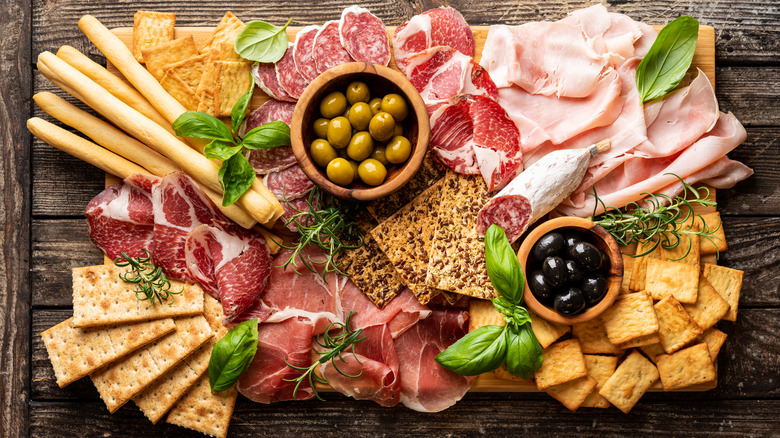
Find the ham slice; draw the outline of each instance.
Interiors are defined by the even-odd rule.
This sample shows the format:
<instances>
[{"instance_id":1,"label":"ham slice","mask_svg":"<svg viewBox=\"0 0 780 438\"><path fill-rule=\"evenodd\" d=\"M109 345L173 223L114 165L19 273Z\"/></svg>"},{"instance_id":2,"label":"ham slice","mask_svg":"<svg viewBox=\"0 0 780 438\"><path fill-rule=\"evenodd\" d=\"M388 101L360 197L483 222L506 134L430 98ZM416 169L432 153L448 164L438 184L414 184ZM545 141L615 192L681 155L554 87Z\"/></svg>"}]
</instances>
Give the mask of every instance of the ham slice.
<instances>
[{"instance_id":1,"label":"ham slice","mask_svg":"<svg viewBox=\"0 0 780 438\"><path fill-rule=\"evenodd\" d=\"M356 312L352 319L353 328L362 328L377 325L389 325L391 337L396 338L419 321L426 318L431 314L431 310L420 303L408 288L402 291L382 309L377 308L351 281L347 281L341 293L341 300L349 308L344 308L344 312L352 311Z\"/></svg>"},{"instance_id":2,"label":"ham slice","mask_svg":"<svg viewBox=\"0 0 780 438\"><path fill-rule=\"evenodd\" d=\"M397 27L392 38L395 61L398 67L405 72L408 58L413 55L434 46L448 46L472 58L475 53L475 43L473 34L468 24L458 11L450 7L434 8L415 16L407 22Z\"/></svg>"}]
</instances>

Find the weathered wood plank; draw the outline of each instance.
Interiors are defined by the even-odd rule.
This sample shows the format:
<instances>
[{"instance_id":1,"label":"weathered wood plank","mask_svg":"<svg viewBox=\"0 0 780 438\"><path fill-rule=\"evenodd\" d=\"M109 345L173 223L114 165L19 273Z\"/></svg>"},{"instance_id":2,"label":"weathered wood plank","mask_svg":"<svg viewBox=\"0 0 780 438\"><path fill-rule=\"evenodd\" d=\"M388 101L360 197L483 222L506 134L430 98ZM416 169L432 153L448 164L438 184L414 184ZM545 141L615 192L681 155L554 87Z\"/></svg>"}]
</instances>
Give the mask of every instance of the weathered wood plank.
<instances>
[{"instance_id":1,"label":"weathered wood plank","mask_svg":"<svg viewBox=\"0 0 780 438\"><path fill-rule=\"evenodd\" d=\"M719 210L726 215L780 215L780 169L780 128L747 128L747 139L745 143L730 153L729 157L744 163L754 170L754 175L738 184L731 189L718 191Z\"/></svg>"}]
</instances>

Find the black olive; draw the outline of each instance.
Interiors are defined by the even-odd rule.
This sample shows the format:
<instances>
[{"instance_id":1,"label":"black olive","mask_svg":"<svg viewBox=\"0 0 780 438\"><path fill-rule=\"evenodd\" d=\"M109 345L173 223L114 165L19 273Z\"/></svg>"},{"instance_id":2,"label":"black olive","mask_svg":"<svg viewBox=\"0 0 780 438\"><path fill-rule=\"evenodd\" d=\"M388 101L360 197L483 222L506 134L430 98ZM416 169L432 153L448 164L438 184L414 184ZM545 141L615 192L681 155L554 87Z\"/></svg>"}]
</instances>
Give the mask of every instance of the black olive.
<instances>
[{"instance_id":1,"label":"black olive","mask_svg":"<svg viewBox=\"0 0 780 438\"><path fill-rule=\"evenodd\" d=\"M546 280L551 286L556 287L564 284L567 279L567 274L566 267L562 258L555 256L545 258L542 264L542 271Z\"/></svg>"},{"instance_id":2,"label":"black olive","mask_svg":"<svg viewBox=\"0 0 780 438\"><path fill-rule=\"evenodd\" d=\"M547 282L541 270L533 270L529 279L529 286L535 298L541 303L548 306L552 304L555 294L553 287Z\"/></svg>"},{"instance_id":3,"label":"black olive","mask_svg":"<svg viewBox=\"0 0 780 438\"><path fill-rule=\"evenodd\" d=\"M574 315L581 312L585 307L585 300L580 290L574 287L570 287L562 294L556 296L554 303L554 309L559 313L563 315Z\"/></svg>"},{"instance_id":4,"label":"black olive","mask_svg":"<svg viewBox=\"0 0 780 438\"><path fill-rule=\"evenodd\" d=\"M598 273L594 273L586 276L582 282L581 291L588 306L598 303L604 296L606 292L606 278L602 275Z\"/></svg>"},{"instance_id":5,"label":"black olive","mask_svg":"<svg viewBox=\"0 0 780 438\"><path fill-rule=\"evenodd\" d=\"M582 269L578 264L578 263L572 260L567 260L566 259L564 263L567 271L567 282L573 285L578 285L582 281L584 277L584 273Z\"/></svg>"},{"instance_id":6,"label":"black olive","mask_svg":"<svg viewBox=\"0 0 780 438\"><path fill-rule=\"evenodd\" d=\"M551 256L559 255L563 246L563 234L556 232L550 232L539 239L532 248L532 255L536 261L540 261Z\"/></svg>"},{"instance_id":7,"label":"black olive","mask_svg":"<svg viewBox=\"0 0 780 438\"><path fill-rule=\"evenodd\" d=\"M568 254L571 259L577 262L587 270L597 270L601 264L601 253L595 246L587 242L579 241L573 247L569 249Z\"/></svg>"},{"instance_id":8,"label":"black olive","mask_svg":"<svg viewBox=\"0 0 780 438\"><path fill-rule=\"evenodd\" d=\"M568 230L563 233L564 243L563 247L564 253L568 253L569 250L578 242L582 240L582 236L577 232L572 230Z\"/></svg>"}]
</instances>

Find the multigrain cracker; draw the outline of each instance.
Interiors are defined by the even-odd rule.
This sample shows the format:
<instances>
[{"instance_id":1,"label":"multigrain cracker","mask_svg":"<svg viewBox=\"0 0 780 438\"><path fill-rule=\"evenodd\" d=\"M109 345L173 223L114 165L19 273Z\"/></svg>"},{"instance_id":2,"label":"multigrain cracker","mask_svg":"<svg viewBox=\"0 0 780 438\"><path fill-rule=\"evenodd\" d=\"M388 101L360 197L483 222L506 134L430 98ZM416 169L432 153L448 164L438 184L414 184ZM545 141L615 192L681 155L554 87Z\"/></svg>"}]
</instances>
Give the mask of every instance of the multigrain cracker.
<instances>
[{"instance_id":1,"label":"multigrain cracker","mask_svg":"<svg viewBox=\"0 0 780 438\"><path fill-rule=\"evenodd\" d=\"M147 11L137 11L134 16L133 37L133 45L132 47L133 55L139 63L144 63L142 50L151 48L174 39L175 17L175 13L166 13Z\"/></svg>"},{"instance_id":2,"label":"multigrain cracker","mask_svg":"<svg viewBox=\"0 0 780 438\"><path fill-rule=\"evenodd\" d=\"M559 342L548 347L543 350L543 362L541 368L534 373L537 388L541 390L573 380L587 375L584 359L578 339L570 339L568 340Z\"/></svg>"},{"instance_id":3,"label":"multigrain cracker","mask_svg":"<svg viewBox=\"0 0 780 438\"><path fill-rule=\"evenodd\" d=\"M743 271L728 268L710 264L705 264L703 271L704 276L712 286L730 306L729 312L722 318L728 321L736 321L740 293L742 285Z\"/></svg>"},{"instance_id":4,"label":"multigrain cracker","mask_svg":"<svg viewBox=\"0 0 780 438\"><path fill-rule=\"evenodd\" d=\"M588 376L596 380L597 383L596 390L590 393L580 406L585 407L608 408L610 405L609 401L599 394L598 391L615 371L617 364L617 357L612 356L586 355L584 357Z\"/></svg>"},{"instance_id":5,"label":"multigrain cracker","mask_svg":"<svg viewBox=\"0 0 780 438\"><path fill-rule=\"evenodd\" d=\"M435 158L433 153L428 153L424 159L422 164L419 170L402 189L395 192L385 197L378 199L367 204L367 210L379 223L383 222L417 197L423 192L445 176L446 168Z\"/></svg>"},{"instance_id":6,"label":"multigrain cracker","mask_svg":"<svg viewBox=\"0 0 780 438\"><path fill-rule=\"evenodd\" d=\"M244 26L244 23L239 19L230 11L228 11L221 20L210 36L200 48L200 53L207 53L215 48L219 49L223 43L233 44L237 35Z\"/></svg>"},{"instance_id":7,"label":"multigrain cracker","mask_svg":"<svg viewBox=\"0 0 780 438\"><path fill-rule=\"evenodd\" d=\"M570 326L552 323L545 320L529 309L528 311L531 321L531 327L542 348L546 348L564 335L569 332Z\"/></svg>"},{"instance_id":8,"label":"multigrain cracker","mask_svg":"<svg viewBox=\"0 0 780 438\"><path fill-rule=\"evenodd\" d=\"M632 274L635 261L635 258L630 255L623 253L621 255L623 262L623 268L624 266L622 281L620 290L620 294L624 294L631 293L630 284Z\"/></svg>"},{"instance_id":9,"label":"multigrain cracker","mask_svg":"<svg viewBox=\"0 0 780 438\"><path fill-rule=\"evenodd\" d=\"M652 252L640 257L634 257L634 262L632 268L631 277L629 285L631 291L641 291L645 289L645 284L647 260L661 257L661 253L660 244ZM644 243L640 242L637 245L635 254L643 254L648 248L652 246L653 242Z\"/></svg>"},{"instance_id":10,"label":"multigrain cracker","mask_svg":"<svg viewBox=\"0 0 780 438\"><path fill-rule=\"evenodd\" d=\"M404 289L405 285L403 280L392 263L381 250L375 240L367 233L364 237L364 244L360 247L347 253L338 259L342 269L349 275L351 280L375 305L382 308Z\"/></svg>"},{"instance_id":11,"label":"multigrain cracker","mask_svg":"<svg viewBox=\"0 0 780 438\"><path fill-rule=\"evenodd\" d=\"M198 56L199 54L192 35L166 42L153 47L142 50L142 55L147 69L159 82L165 73L165 67L172 64Z\"/></svg>"},{"instance_id":12,"label":"multigrain cracker","mask_svg":"<svg viewBox=\"0 0 780 438\"><path fill-rule=\"evenodd\" d=\"M593 378L589 376L584 376L571 381L547 388L545 392L563 404L568 409L573 412L577 410L598 385L598 382Z\"/></svg>"},{"instance_id":13,"label":"multigrain cracker","mask_svg":"<svg viewBox=\"0 0 780 438\"><path fill-rule=\"evenodd\" d=\"M223 438L227 436L228 427L232 416L238 394L237 390L234 386L228 390L212 393L210 387L207 373L205 373L196 383L176 404L171 410L165 422L197 431L214 437Z\"/></svg>"},{"instance_id":14,"label":"multigrain cracker","mask_svg":"<svg viewBox=\"0 0 780 438\"><path fill-rule=\"evenodd\" d=\"M700 239L700 251L702 255L716 254L720 252L726 251L728 247L724 230L721 220L719 212L711 212L713 213L702 214L701 218L707 226L707 230L710 234L709 238L704 237ZM699 223L699 229L703 229L702 225Z\"/></svg>"},{"instance_id":15,"label":"multigrain cracker","mask_svg":"<svg viewBox=\"0 0 780 438\"><path fill-rule=\"evenodd\" d=\"M660 338L657 332L652 334L638 337L618 345L618 348L625 350L625 349L634 348L640 347L653 344L660 342Z\"/></svg>"},{"instance_id":16,"label":"multigrain cracker","mask_svg":"<svg viewBox=\"0 0 780 438\"><path fill-rule=\"evenodd\" d=\"M655 366L637 351L632 351L603 385L598 393L619 409L626 414L630 412L633 407L647 390L659 377L659 373Z\"/></svg>"},{"instance_id":17,"label":"multigrain cracker","mask_svg":"<svg viewBox=\"0 0 780 438\"><path fill-rule=\"evenodd\" d=\"M659 334L660 342L666 353L672 353L678 350L693 340L702 333L702 329L697 325L693 319L678 301L672 296L668 296L654 305L659 327L658 336Z\"/></svg>"},{"instance_id":18,"label":"multigrain cracker","mask_svg":"<svg viewBox=\"0 0 780 438\"><path fill-rule=\"evenodd\" d=\"M664 391L670 391L685 388L694 385L708 382L712 382L716 380L717 374L706 343L701 343L672 354L661 355L656 358L657 365Z\"/></svg>"},{"instance_id":19,"label":"multigrain cracker","mask_svg":"<svg viewBox=\"0 0 780 438\"><path fill-rule=\"evenodd\" d=\"M647 263L645 289L654 300L660 300L669 295L673 296L682 303L695 303L697 297L699 273L699 266L686 263L667 260L655 259L649 259Z\"/></svg>"},{"instance_id":20,"label":"multigrain cracker","mask_svg":"<svg viewBox=\"0 0 780 438\"><path fill-rule=\"evenodd\" d=\"M573 325L572 330L573 336L579 340L583 353L588 354L618 354L619 348L610 342L607 336L603 325L600 319L594 318L592 320Z\"/></svg>"},{"instance_id":21,"label":"multigrain cracker","mask_svg":"<svg viewBox=\"0 0 780 438\"><path fill-rule=\"evenodd\" d=\"M610 343L617 345L639 337L653 334L658 331L658 324L651 297L643 292L638 292L619 296L614 304L600 316Z\"/></svg>"},{"instance_id":22,"label":"multigrain cracker","mask_svg":"<svg viewBox=\"0 0 780 438\"><path fill-rule=\"evenodd\" d=\"M723 332L715 328L711 328L703 333L703 334L696 338L696 342L703 342L707 344L712 361L715 362L721 348L725 342L727 335Z\"/></svg>"},{"instance_id":23,"label":"multigrain cracker","mask_svg":"<svg viewBox=\"0 0 780 438\"><path fill-rule=\"evenodd\" d=\"M702 330L706 330L713 326L728 313L730 306L717 292L712 286L703 274L701 274L698 288L697 301L692 304L684 304L683 306L697 324Z\"/></svg>"}]
</instances>

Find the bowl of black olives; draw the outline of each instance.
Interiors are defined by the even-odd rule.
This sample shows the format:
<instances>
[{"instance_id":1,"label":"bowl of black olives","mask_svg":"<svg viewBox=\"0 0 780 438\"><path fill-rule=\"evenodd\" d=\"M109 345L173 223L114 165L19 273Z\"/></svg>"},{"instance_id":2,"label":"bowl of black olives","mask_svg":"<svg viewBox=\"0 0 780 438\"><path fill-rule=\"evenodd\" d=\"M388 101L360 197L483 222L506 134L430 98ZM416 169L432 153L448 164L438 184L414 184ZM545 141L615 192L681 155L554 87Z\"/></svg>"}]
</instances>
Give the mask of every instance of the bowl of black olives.
<instances>
[{"instance_id":1,"label":"bowl of black olives","mask_svg":"<svg viewBox=\"0 0 780 438\"><path fill-rule=\"evenodd\" d=\"M427 149L430 136L429 117L422 98L403 73L384 66L354 61L325 71L309 84L295 107L291 127L292 149L304 173L320 188L342 199L364 201L381 198L401 188L420 168Z\"/></svg>"},{"instance_id":2,"label":"bowl of black olives","mask_svg":"<svg viewBox=\"0 0 780 438\"><path fill-rule=\"evenodd\" d=\"M529 308L548 321L567 325L588 321L599 315L613 303L619 292L623 274L622 257L617 242L605 229L586 219L571 217L561 217L544 222L532 231L523 242L518 253L518 258L526 277L525 300Z\"/></svg>"}]
</instances>

